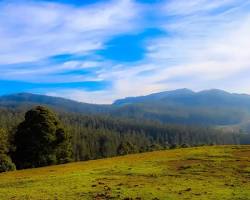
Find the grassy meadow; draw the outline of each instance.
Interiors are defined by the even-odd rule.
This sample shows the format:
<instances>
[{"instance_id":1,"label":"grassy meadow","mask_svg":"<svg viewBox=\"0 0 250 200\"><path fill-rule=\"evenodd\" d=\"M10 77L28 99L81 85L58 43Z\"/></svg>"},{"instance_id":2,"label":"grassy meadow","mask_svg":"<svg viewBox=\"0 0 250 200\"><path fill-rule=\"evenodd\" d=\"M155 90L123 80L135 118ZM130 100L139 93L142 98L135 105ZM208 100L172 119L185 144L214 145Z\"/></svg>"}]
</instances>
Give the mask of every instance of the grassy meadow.
<instances>
[{"instance_id":1,"label":"grassy meadow","mask_svg":"<svg viewBox=\"0 0 250 200\"><path fill-rule=\"evenodd\" d=\"M0 200L86 200L93 199L100 200L107 199L138 200L142 199L159 200L171 200L180 199L205 200L209 199L220 200L224 199L231 200L245 200L250 199L250 146L213 146L209 147L203 147L169 150L138 154L112 158L48 167L4 173L0 174Z\"/></svg>"}]
</instances>

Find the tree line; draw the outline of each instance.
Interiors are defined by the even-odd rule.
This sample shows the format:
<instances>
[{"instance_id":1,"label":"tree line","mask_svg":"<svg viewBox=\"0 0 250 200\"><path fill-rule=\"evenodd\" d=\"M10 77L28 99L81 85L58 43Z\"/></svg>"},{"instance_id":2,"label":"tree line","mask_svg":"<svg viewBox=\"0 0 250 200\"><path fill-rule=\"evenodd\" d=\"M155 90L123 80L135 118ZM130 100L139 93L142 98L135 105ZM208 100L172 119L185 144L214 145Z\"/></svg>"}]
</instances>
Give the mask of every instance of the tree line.
<instances>
[{"instance_id":1,"label":"tree line","mask_svg":"<svg viewBox=\"0 0 250 200\"><path fill-rule=\"evenodd\" d=\"M156 150L191 146L221 144L241 144L241 135L232 133L226 133L214 128L210 127L179 125L164 125L156 122L146 121L138 121L130 119L125 119L113 118L106 116L83 115L79 114L62 112L55 113L46 107L38 106L25 113L26 108L12 109L8 109L4 108L0 109L0 172L17 169L30 168L64 163L72 161L78 161L102 158L115 156Z\"/></svg>"}]
</instances>

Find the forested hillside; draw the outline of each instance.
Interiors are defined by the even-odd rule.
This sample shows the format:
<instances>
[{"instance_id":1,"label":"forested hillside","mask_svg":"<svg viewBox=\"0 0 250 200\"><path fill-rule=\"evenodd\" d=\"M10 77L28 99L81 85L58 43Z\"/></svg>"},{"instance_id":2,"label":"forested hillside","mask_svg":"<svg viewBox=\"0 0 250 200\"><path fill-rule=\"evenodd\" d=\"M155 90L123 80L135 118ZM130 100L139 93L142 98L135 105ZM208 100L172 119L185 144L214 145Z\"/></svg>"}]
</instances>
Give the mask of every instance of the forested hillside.
<instances>
[{"instance_id":1,"label":"forested hillside","mask_svg":"<svg viewBox=\"0 0 250 200\"><path fill-rule=\"evenodd\" d=\"M4 170L14 169L11 157L18 168L36 167L62 163L70 160L77 161L102 158L141 152L192 146L234 144L250 144L250 134L246 134L248 130L248 96L231 94L220 91L211 91L196 93L186 90L180 90L171 92L156 94L146 97L130 98L118 101L111 105L95 105L82 103L60 98L29 94L20 94L0 97L0 159ZM35 150L31 147L42 147ZM27 160L21 160L28 155ZM67 153L61 150L68 149ZM37 154L40 158L37 161Z\"/></svg>"},{"instance_id":2,"label":"forested hillside","mask_svg":"<svg viewBox=\"0 0 250 200\"><path fill-rule=\"evenodd\" d=\"M7 108L29 108L33 105L44 105L53 108L54 110L81 114L104 115L112 117L127 118L137 120L147 120L154 121L166 124L206 125L221 126L227 126L247 124L250 119L250 96L248 95L228 93L224 91L216 90L203 91L198 93L185 89L178 90L153 94L146 96L127 98L115 101L113 105L100 105L83 103L61 98L30 94L26 93L4 96L0 97L0 106ZM242 130L248 131L244 126Z\"/></svg>"},{"instance_id":3,"label":"forested hillside","mask_svg":"<svg viewBox=\"0 0 250 200\"><path fill-rule=\"evenodd\" d=\"M211 90L196 92L186 89L177 90L157 93L146 96L134 97L130 97L115 101L114 105L121 107L116 114L121 116L141 118L159 121L165 123L193 124L218 125L231 125L240 123L250 119L250 97L249 95L229 93L221 90Z\"/></svg>"},{"instance_id":4,"label":"forested hillside","mask_svg":"<svg viewBox=\"0 0 250 200\"><path fill-rule=\"evenodd\" d=\"M160 149L192 146L218 144L240 144L242 136L238 134L225 132L215 128L210 127L181 125L164 125L156 122L144 121L135 121L127 119L117 119L106 116L90 116L72 113L58 112L57 114L64 127L68 131L72 138L73 150L73 160L86 160L132 153L150 151ZM25 109L8 109L0 109L0 124L1 129L9 133L10 141L15 133L18 124L24 120Z\"/></svg>"}]
</instances>

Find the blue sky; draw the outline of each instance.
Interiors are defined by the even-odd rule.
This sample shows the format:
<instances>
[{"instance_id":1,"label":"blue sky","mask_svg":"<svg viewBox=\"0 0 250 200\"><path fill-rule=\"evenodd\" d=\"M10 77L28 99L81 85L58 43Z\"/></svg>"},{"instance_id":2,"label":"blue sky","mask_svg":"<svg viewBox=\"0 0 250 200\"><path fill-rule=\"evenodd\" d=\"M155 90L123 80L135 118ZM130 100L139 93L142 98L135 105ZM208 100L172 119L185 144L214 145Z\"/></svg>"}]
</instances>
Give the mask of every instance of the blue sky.
<instances>
[{"instance_id":1,"label":"blue sky","mask_svg":"<svg viewBox=\"0 0 250 200\"><path fill-rule=\"evenodd\" d=\"M181 88L189 88L196 91L206 89L215 88L242 93L250 93L250 0L141 0L46 0L42 1L34 0L1 0L0 5L0 95L21 92L29 92L63 97L90 103L111 103L116 99L131 96L145 95L150 93Z\"/></svg>"}]
</instances>

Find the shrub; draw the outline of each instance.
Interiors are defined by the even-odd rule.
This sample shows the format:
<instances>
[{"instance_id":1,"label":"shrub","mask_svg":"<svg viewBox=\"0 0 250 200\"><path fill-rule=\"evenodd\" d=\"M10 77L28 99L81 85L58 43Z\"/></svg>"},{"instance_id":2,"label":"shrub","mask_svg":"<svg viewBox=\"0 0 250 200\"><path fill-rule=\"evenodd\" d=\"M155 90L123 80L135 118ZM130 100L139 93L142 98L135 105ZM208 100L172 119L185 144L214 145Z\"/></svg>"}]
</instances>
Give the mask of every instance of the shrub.
<instances>
[{"instance_id":1,"label":"shrub","mask_svg":"<svg viewBox=\"0 0 250 200\"><path fill-rule=\"evenodd\" d=\"M1 172L12 171L16 169L15 165L10 158L10 157L4 154L0 154L0 174Z\"/></svg>"},{"instance_id":2,"label":"shrub","mask_svg":"<svg viewBox=\"0 0 250 200\"><path fill-rule=\"evenodd\" d=\"M3 172L15 170L15 166L12 161L10 157L8 156L9 152L9 146L8 135L6 131L2 129L0 129L0 173Z\"/></svg>"},{"instance_id":3,"label":"shrub","mask_svg":"<svg viewBox=\"0 0 250 200\"><path fill-rule=\"evenodd\" d=\"M126 141L128 142L123 142L118 146L117 150L117 154L120 155L125 155L138 152L135 145L134 145L130 142Z\"/></svg>"},{"instance_id":4,"label":"shrub","mask_svg":"<svg viewBox=\"0 0 250 200\"><path fill-rule=\"evenodd\" d=\"M186 148L191 147L189 145L184 143L184 144L181 145L181 148Z\"/></svg>"},{"instance_id":5,"label":"shrub","mask_svg":"<svg viewBox=\"0 0 250 200\"><path fill-rule=\"evenodd\" d=\"M178 148L178 145L176 144L171 144L170 147L170 149L174 149Z\"/></svg>"}]
</instances>

